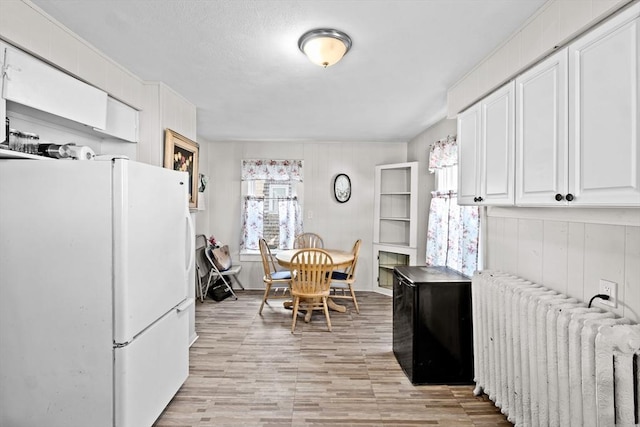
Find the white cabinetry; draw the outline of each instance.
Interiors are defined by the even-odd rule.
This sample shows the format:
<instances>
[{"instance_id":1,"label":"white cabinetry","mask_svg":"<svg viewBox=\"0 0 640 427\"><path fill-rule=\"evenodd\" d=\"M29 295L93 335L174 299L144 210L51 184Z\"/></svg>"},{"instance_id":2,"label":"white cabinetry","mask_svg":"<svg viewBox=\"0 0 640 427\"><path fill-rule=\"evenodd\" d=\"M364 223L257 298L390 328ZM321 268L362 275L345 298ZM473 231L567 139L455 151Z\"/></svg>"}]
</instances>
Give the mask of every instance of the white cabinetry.
<instances>
[{"instance_id":1,"label":"white cabinetry","mask_svg":"<svg viewBox=\"0 0 640 427\"><path fill-rule=\"evenodd\" d=\"M517 113L516 148L517 157L516 168L516 205L554 205L565 202L565 197L569 193L567 165L568 143L567 124L568 120L567 99L567 49L565 48L524 73L516 79L516 109Z\"/></svg>"},{"instance_id":2,"label":"white cabinetry","mask_svg":"<svg viewBox=\"0 0 640 427\"><path fill-rule=\"evenodd\" d=\"M462 205L489 205L508 206L514 204L514 82L510 82L485 98L460 115L458 121L459 173L458 203Z\"/></svg>"},{"instance_id":3,"label":"white cabinetry","mask_svg":"<svg viewBox=\"0 0 640 427\"><path fill-rule=\"evenodd\" d=\"M640 2L574 42L569 47L569 188L573 197L572 205L601 206L640 206L640 43Z\"/></svg>"},{"instance_id":4,"label":"white cabinetry","mask_svg":"<svg viewBox=\"0 0 640 427\"><path fill-rule=\"evenodd\" d=\"M375 219L374 242L401 246L416 247L417 239L416 233L417 221L417 198L418 162L375 166Z\"/></svg>"},{"instance_id":5,"label":"white cabinetry","mask_svg":"<svg viewBox=\"0 0 640 427\"><path fill-rule=\"evenodd\" d=\"M20 104L92 127L105 130L107 114L107 93L70 76L37 59L15 49L6 48L4 69L2 97L6 100Z\"/></svg>"},{"instance_id":6,"label":"white cabinetry","mask_svg":"<svg viewBox=\"0 0 640 427\"><path fill-rule=\"evenodd\" d=\"M517 96L517 132L516 205L524 206L640 206L639 100L640 96L640 4L636 4L583 36L565 48L516 78Z\"/></svg>"},{"instance_id":7,"label":"white cabinetry","mask_svg":"<svg viewBox=\"0 0 640 427\"><path fill-rule=\"evenodd\" d=\"M401 163L375 166L375 195L374 234L373 245L374 273L377 277L377 290L383 293L392 294L392 278L393 268L397 265L415 265L417 246L418 182L418 162Z\"/></svg>"},{"instance_id":8,"label":"white cabinetry","mask_svg":"<svg viewBox=\"0 0 640 427\"><path fill-rule=\"evenodd\" d=\"M104 130L98 129L94 130L131 142L138 142L138 111L108 96L107 103L107 111L106 126Z\"/></svg>"},{"instance_id":9,"label":"white cabinetry","mask_svg":"<svg viewBox=\"0 0 640 427\"><path fill-rule=\"evenodd\" d=\"M478 154L480 150L480 103L478 103L458 115L457 127L458 155L458 203L465 205L476 204L480 190L479 185L480 167Z\"/></svg>"}]
</instances>

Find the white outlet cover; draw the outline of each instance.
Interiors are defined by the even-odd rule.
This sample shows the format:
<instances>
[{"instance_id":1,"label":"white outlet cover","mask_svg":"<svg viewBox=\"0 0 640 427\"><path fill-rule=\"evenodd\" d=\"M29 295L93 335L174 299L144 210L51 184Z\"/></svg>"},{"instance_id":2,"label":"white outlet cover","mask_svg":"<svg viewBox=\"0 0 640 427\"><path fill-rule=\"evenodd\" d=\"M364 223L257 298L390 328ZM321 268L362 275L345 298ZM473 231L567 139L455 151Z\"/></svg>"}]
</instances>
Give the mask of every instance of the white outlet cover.
<instances>
[{"instance_id":1,"label":"white outlet cover","mask_svg":"<svg viewBox=\"0 0 640 427\"><path fill-rule=\"evenodd\" d=\"M604 300L600 299L598 300L600 304L608 306L615 308L617 307L617 283L602 279L600 279L599 284L599 294L605 294L610 296L610 300Z\"/></svg>"}]
</instances>

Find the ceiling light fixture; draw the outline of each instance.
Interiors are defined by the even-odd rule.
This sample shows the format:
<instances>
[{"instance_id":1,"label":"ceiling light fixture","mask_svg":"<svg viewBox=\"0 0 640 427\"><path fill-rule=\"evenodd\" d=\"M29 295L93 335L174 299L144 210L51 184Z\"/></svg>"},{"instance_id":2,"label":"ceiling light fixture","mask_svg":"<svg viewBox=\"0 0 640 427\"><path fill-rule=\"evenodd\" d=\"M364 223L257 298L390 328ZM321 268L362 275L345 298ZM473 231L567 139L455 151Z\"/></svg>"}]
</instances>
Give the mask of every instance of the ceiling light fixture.
<instances>
[{"instance_id":1,"label":"ceiling light fixture","mask_svg":"<svg viewBox=\"0 0 640 427\"><path fill-rule=\"evenodd\" d=\"M346 33L333 29L320 28L308 31L299 38L298 45L300 49L312 62L325 68L334 64L341 60L344 55L348 52L352 44L351 38Z\"/></svg>"}]
</instances>

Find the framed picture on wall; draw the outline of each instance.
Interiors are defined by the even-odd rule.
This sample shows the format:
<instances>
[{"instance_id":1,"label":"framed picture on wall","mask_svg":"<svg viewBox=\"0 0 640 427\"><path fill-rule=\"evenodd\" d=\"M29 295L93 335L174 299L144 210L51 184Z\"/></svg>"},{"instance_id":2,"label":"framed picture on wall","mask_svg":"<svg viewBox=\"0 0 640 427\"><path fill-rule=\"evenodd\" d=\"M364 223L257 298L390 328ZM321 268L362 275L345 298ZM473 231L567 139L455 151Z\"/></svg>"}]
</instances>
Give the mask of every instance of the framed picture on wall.
<instances>
[{"instance_id":1,"label":"framed picture on wall","mask_svg":"<svg viewBox=\"0 0 640 427\"><path fill-rule=\"evenodd\" d=\"M189 196L189 207L196 210L198 201L198 163L199 145L195 142L169 129L165 129L165 148L164 167L178 171L188 172L189 176L189 184L188 188Z\"/></svg>"}]
</instances>

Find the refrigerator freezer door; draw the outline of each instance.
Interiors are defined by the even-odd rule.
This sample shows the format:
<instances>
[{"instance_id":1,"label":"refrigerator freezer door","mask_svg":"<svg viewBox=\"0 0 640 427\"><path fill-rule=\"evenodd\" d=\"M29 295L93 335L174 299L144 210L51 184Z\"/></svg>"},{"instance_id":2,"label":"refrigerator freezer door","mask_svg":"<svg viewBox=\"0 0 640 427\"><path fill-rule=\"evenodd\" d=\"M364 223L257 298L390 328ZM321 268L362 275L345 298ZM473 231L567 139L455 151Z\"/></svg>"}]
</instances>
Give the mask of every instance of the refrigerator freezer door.
<instances>
[{"instance_id":1,"label":"refrigerator freezer door","mask_svg":"<svg viewBox=\"0 0 640 427\"><path fill-rule=\"evenodd\" d=\"M130 343L135 336L184 300L187 296L187 274L190 258L189 248L192 240L187 196L188 174L125 160L114 160L114 293L115 305L114 309L115 343Z\"/></svg>"},{"instance_id":2,"label":"refrigerator freezer door","mask_svg":"<svg viewBox=\"0 0 640 427\"><path fill-rule=\"evenodd\" d=\"M0 379L0 426L113 426L113 374L111 200L111 163L69 161L0 160Z\"/></svg>"},{"instance_id":3,"label":"refrigerator freezer door","mask_svg":"<svg viewBox=\"0 0 640 427\"><path fill-rule=\"evenodd\" d=\"M188 314L186 310L188 304L194 304L191 298L186 304L170 311L126 346L115 349L115 374L116 426L121 427L136 427L151 426L173 397L188 376Z\"/></svg>"}]
</instances>

